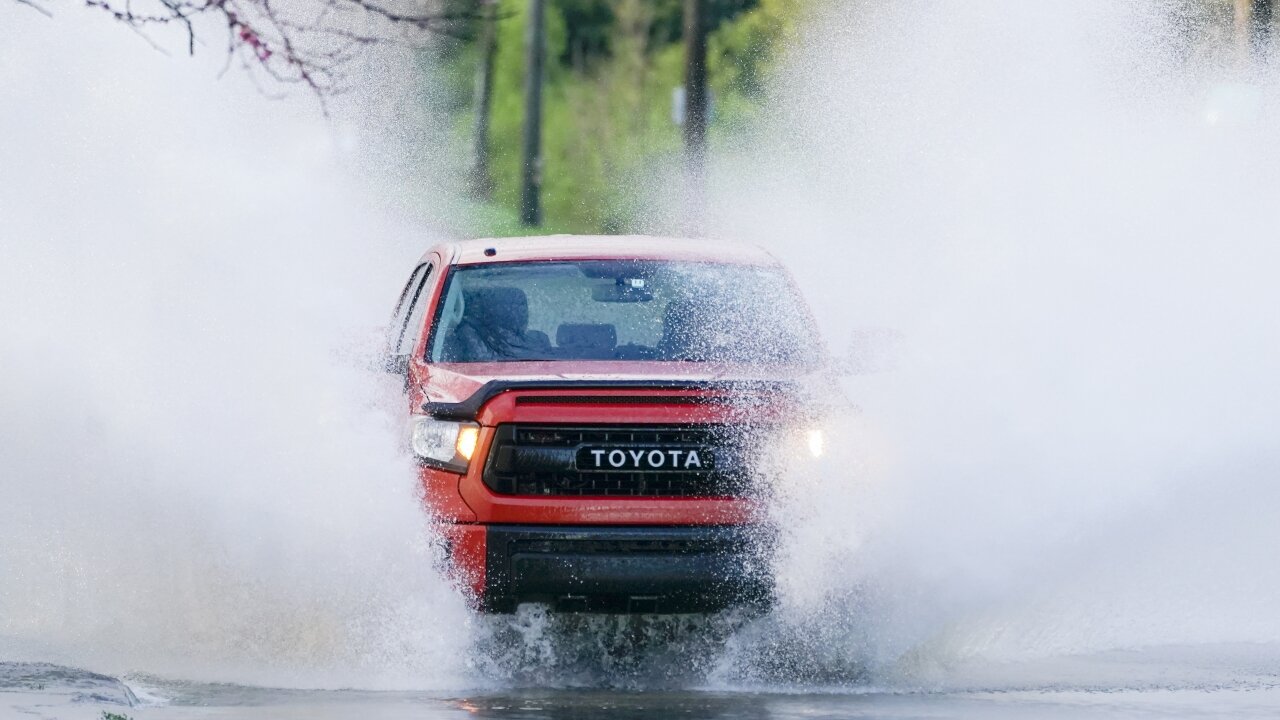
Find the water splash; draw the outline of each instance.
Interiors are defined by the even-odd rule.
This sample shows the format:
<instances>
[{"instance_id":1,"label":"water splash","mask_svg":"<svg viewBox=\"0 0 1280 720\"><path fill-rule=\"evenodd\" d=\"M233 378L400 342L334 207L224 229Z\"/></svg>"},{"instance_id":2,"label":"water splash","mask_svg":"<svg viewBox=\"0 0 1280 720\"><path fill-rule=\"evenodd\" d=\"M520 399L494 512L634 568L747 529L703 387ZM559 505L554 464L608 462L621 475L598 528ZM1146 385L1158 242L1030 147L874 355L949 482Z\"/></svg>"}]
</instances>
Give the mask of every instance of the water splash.
<instances>
[{"instance_id":1,"label":"water splash","mask_svg":"<svg viewBox=\"0 0 1280 720\"><path fill-rule=\"evenodd\" d=\"M783 607L778 616L819 660L802 674L819 678L868 671L881 681L958 683L968 666L1169 645L1280 642L1280 625L1265 607L1280 591L1280 576L1263 551L1280 539L1265 517L1274 504L1274 430L1280 422L1273 369L1280 358L1280 329L1265 310L1277 299L1271 271L1277 259L1270 197L1277 185L1274 66L1240 76L1220 47L1218 17L1194 2L990 2L839 3L817 18L778 86L769 127L725 161L718 228L771 247L794 267L837 347L857 327L896 327L907 337L904 363L894 374L850 379L847 387L877 439L848 441L889 460L873 472L828 474L819 502L789 516L806 527L794 549L830 560L782 567L783 582L808 589L815 600ZM850 495L850 481L878 489L874 499ZM841 537L833 553L816 538ZM1246 91L1252 102L1222 104Z\"/></svg>"},{"instance_id":2,"label":"water splash","mask_svg":"<svg viewBox=\"0 0 1280 720\"><path fill-rule=\"evenodd\" d=\"M411 467L399 452L400 421L386 400L399 396L393 380L368 372L368 357L408 265L429 241L413 219L382 198L398 170L395 146L376 126L388 114L410 123L409 100L390 95L359 98L360 111L325 120L309 96L272 102L235 73L215 84L218 57L174 61L109 22L68 9L54 23L15 5L0 9L16 39L0 50L0 93L10 108L0 133L0 211L6 234L0 271L0 396L6 398L0 416L0 655L207 680L312 686L448 684L460 669L437 661L465 646L468 617L458 597L433 573Z\"/></svg>"},{"instance_id":3,"label":"water splash","mask_svg":"<svg viewBox=\"0 0 1280 720\"><path fill-rule=\"evenodd\" d=\"M1018 686L1064 669L1063 655L1138 652L1135 674L1238 642L1258 643L1266 665L1280 634L1270 603L1280 589L1273 548L1277 341L1269 194L1276 185L1272 69L1240 79L1215 53L1215 20L1188 3L947 1L831 4L817 13L781 79L766 129L720 161L719 229L772 247L796 269L838 351L852 327L898 327L908 339L901 369L848 382L859 411L821 466L791 479L773 511L785 527L778 610L766 617L653 622L537 615L477 622L433 573L409 473L397 451L395 418L360 361L368 326L381 323L405 264L428 242L350 163L356 155L397 166L406 144L339 121L337 133L308 107L272 104L231 78L210 87L213 69L172 63L126 35L0 7L18 40L0 48L0 90L13 107L0 134L0 215L3 219L0 451L0 655L189 678L287 685L434 687L459 683L655 686ZM390 92L362 107L374 126L404 110ZM77 33L83 53L49 55L59 33Z\"/></svg>"}]
</instances>

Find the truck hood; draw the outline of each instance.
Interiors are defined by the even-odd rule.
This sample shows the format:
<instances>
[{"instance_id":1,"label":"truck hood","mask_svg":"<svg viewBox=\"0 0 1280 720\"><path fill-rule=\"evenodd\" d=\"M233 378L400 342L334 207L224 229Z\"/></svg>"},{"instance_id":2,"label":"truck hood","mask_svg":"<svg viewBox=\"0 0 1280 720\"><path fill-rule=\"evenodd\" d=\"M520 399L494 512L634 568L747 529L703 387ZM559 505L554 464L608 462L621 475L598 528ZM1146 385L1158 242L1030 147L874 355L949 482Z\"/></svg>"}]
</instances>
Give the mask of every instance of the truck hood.
<instances>
[{"instance_id":1,"label":"truck hood","mask_svg":"<svg viewBox=\"0 0 1280 720\"><path fill-rule=\"evenodd\" d=\"M463 403L492 383L562 383L566 386L595 384L624 385L628 382L651 384L669 382L673 385L698 384L782 384L816 392L820 387L836 388L835 395L839 396L838 385L828 368L787 368L683 362L625 361L586 361L569 363L559 362L447 363L430 365L429 378L423 389L425 401L432 403Z\"/></svg>"}]
</instances>

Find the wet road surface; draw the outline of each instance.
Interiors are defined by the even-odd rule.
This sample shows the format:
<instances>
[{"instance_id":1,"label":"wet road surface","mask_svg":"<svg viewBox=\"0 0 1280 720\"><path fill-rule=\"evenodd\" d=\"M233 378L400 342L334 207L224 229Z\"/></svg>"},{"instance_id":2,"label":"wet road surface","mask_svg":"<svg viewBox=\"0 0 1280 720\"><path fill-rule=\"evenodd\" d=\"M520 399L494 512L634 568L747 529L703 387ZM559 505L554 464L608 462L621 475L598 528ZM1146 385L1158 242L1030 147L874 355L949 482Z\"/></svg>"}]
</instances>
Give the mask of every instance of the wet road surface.
<instances>
[{"instance_id":1,"label":"wet road surface","mask_svg":"<svg viewBox=\"0 0 1280 720\"><path fill-rule=\"evenodd\" d=\"M181 683L156 686L50 665L0 663L0 713L3 717L89 719L124 717L135 720L244 719L370 720L484 718L499 720L556 720L682 718L740 718L764 720L846 718L1139 718L1280 717L1280 686L1252 682L1179 688L967 691L951 692L891 692L866 689L835 692L731 692L717 691L623 692L607 690L511 690L468 693L417 693L289 690Z\"/></svg>"}]
</instances>

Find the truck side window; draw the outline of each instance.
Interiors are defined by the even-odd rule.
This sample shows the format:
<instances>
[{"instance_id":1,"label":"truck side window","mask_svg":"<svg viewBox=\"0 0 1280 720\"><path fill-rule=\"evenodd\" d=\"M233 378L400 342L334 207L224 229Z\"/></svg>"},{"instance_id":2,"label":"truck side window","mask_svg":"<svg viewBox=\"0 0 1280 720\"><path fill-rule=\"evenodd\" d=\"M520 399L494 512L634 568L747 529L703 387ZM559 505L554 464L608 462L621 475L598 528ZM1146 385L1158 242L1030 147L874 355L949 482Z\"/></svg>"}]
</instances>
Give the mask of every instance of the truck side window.
<instances>
[{"instance_id":1,"label":"truck side window","mask_svg":"<svg viewBox=\"0 0 1280 720\"><path fill-rule=\"evenodd\" d=\"M406 297L401 306L405 311L396 328L396 341L393 346L392 356L408 356L422 333L424 317L428 303L427 280L431 277L432 265L423 265L416 270L405 293Z\"/></svg>"},{"instance_id":2,"label":"truck side window","mask_svg":"<svg viewBox=\"0 0 1280 720\"><path fill-rule=\"evenodd\" d=\"M400 338L403 334L407 315L421 283L422 278L426 270L426 264L416 266L401 293L398 300L390 323L387 330L387 346L389 350L398 346Z\"/></svg>"}]
</instances>

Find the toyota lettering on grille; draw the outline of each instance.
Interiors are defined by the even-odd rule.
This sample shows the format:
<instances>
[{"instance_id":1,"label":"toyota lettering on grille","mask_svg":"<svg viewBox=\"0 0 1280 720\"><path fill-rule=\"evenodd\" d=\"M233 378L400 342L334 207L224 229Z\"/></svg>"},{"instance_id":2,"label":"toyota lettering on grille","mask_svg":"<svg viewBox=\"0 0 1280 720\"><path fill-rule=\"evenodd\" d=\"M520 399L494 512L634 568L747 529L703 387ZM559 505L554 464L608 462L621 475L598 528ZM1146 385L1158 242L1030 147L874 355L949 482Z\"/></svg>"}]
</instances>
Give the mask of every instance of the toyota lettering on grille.
<instances>
[{"instance_id":1,"label":"toyota lettering on grille","mask_svg":"<svg viewBox=\"0 0 1280 720\"><path fill-rule=\"evenodd\" d=\"M673 448L667 447L597 447L581 447L577 452L576 463L579 471L632 471L659 472L664 471L679 472L706 471L714 468L715 460L713 451L704 447Z\"/></svg>"}]
</instances>

